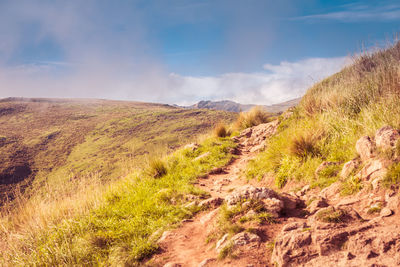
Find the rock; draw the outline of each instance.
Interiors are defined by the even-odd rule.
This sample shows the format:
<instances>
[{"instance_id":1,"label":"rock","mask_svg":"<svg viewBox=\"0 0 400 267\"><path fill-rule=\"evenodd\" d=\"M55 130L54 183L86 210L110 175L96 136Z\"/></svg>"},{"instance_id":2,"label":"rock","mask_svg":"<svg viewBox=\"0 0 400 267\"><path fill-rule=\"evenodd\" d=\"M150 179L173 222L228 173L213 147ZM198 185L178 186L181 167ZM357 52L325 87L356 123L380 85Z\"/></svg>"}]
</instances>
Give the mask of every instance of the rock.
<instances>
[{"instance_id":1,"label":"rock","mask_svg":"<svg viewBox=\"0 0 400 267\"><path fill-rule=\"evenodd\" d=\"M319 210L319 209L324 208L329 206L325 198L321 197L320 197L311 202L312 203L308 206L308 210L309 210L311 214L313 214Z\"/></svg>"},{"instance_id":2,"label":"rock","mask_svg":"<svg viewBox=\"0 0 400 267\"><path fill-rule=\"evenodd\" d=\"M298 229L302 229L307 228L307 224L304 222L292 222L294 223L290 223L286 225L282 228L282 232L287 232L292 231Z\"/></svg>"},{"instance_id":3,"label":"rock","mask_svg":"<svg viewBox=\"0 0 400 267\"><path fill-rule=\"evenodd\" d=\"M257 235L252 233L242 232L241 232L232 237L231 241L232 241L234 246L243 246L253 242L260 242L261 240L261 238Z\"/></svg>"},{"instance_id":4,"label":"rock","mask_svg":"<svg viewBox=\"0 0 400 267\"><path fill-rule=\"evenodd\" d=\"M163 267L182 267L182 265L178 263L168 262L170 263L166 263Z\"/></svg>"},{"instance_id":5,"label":"rock","mask_svg":"<svg viewBox=\"0 0 400 267\"><path fill-rule=\"evenodd\" d=\"M309 191L311 189L310 185L305 185L299 192L300 196L304 196L308 190Z\"/></svg>"},{"instance_id":6,"label":"rock","mask_svg":"<svg viewBox=\"0 0 400 267\"><path fill-rule=\"evenodd\" d=\"M254 146L253 147L249 149L249 152L253 153L256 152L263 150L265 147L266 145L264 140L261 144Z\"/></svg>"},{"instance_id":7,"label":"rock","mask_svg":"<svg viewBox=\"0 0 400 267\"><path fill-rule=\"evenodd\" d=\"M383 178L379 177L374 179L371 181L371 183L373 190L376 190L379 186L380 183L382 179Z\"/></svg>"},{"instance_id":8,"label":"rock","mask_svg":"<svg viewBox=\"0 0 400 267\"><path fill-rule=\"evenodd\" d=\"M341 184L338 182L336 182L330 185L330 186L325 188L320 192L319 196L324 198L327 199L331 199L335 197L339 193L341 188Z\"/></svg>"},{"instance_id":9,"label":"rock","mask_svg":"<svg viewBox=\"0 0 400 267\"><path fill-rule=\"evenodd\" d=\"M216 258L210 258L206 259L201 262L200 263L198 266L199 267L205 267L209 265L210 264L211 264L217 260Z\"/></svg>"},{"instance_id":10,"label":"rock","mask_svg":"<svg viewBox=\"0 0 400 267\"><path fill-rule=\"evenodd\" d=\"M253 129L252 127L250 128L245 129L240 133L239 137L241 138L244 137L248 138L251 137Z\"/></svg>"},{"instance_id":11,"label":"rock","mask_svg":"<svg viewBox=\"0 0 400 267\"><path fill-rule=\"evenodd\" d=\"M382 159L372 159L368 161L358 174L362 180L372 180L376 178L382 178L386 175L387 171L387 167L389 166L390 162Z\"/></svg>"},{"instance_id":12,"label":"rock","mask_svg":"<svg viewBox=\"0 0 400 267\"><path fill-rule=\"evenodd\" d=\"M354 160L349 161L344 164L341 172L340 175L341 178L346 178L355 170L357 169L360 164L360 162L359 161L354 159Z\"/></svg>"},{"instance_id":13,"label":"rock","mask_svg":"<svg viewBox=\"0 0 400 267\"><path fill-rule=\"evenodd\" d=\"M253 217L257 215L257 213L253 210L249 210L246 214L245 216L248 217Z\"/></svg>"},{"instance_id":14,"label":"rock","mask_svg":"<svg viewBox=\"0 0 400 267\"><path fill-rule=\"evenodd\" d=\"M208 173L211 175L224 173L224 172L223 168L217 167L218 168L214 168Z\"/></svg>"},{"instance_id":15,"label":"rock","mask_svg":"<svg viewBox=\"0 0 400 267\"><path fill-rule=\"evenodd\" d=\"M386 207L381 210L380 215L382 217L387 217L392 215L393 213L394 212L390 209Z\"/></svg>"},{"instance_id":16,"label":"rock","mask_svg":"<svg viewBox=\"0 0 400 267\"><path fill-rule=\"evenodd\" d=\"M388 197L386 201L387 203L387 207L392 210L396 211L399 210L400 203L399 198L398 196L391 196L393 197Z\"/></svg>"},{"instance_id":17,"label":"rock","mask_svg":"<svg viewBox=\"0 0 400 267\"><path fill-rule=\"evenodd\" d=\"M400 135L398 131L394 129L390 126L385 126L377 130L377 131L375 135L375 142L377 147L383 150L391 149L395 147L397 142L400 138Z\"/></svg>"},{"instance_id":18,"label":"rock","mask_svg":"<svg viewBox=\"0 0 400 267\"><path fill-rule=\"evenodd\" d=\"M184 149L189 149L187 150L193 151L197 150L200 146L200 145L196 143L193 143L189 144L185 146L184 145Z\"/></svg>"},{"instance_id":19,"label":"rock","mask_svg":"<svg viewBox=\"0 0 400 267\"><path fill-rule=\"evenodd\" d=\"M212 153L209 152L205 152L207 153L204 153L200 155L194 159L196 161L207 157Z\"/></svg>"},{"instance_id":20,"label":"rock","mask_svg":"<svg viewBox=\"0 0 400 267\"><path fill-rule=\"evenodd\" d=\"M242 200L246 199L247 200L258 200L270 198L278 198L278 194L275 191L265 187L255 187L250 185L246 185L238 188L233 192L229 195L225 197L225 201L226 201L228 205L234 205Z\"/></svg>"},{"instance_id":21,"label":"rock","mask_svg":"<svg viewBox=\"0 0 400 267\"><path fill-rule=\"evenodd\" d=\"M157 243L162 243L168 239L169 237L174 236L174 233L171 231L166 231L164 232L163 232L162 236L158 239Z\"/></svg>"},{"instance_id":22,"label":"rock","mask_svg":"<svg viewBox=\"0 0 400 267\"><path fill-rule=\"evenodd\" d=\"M276 198L266 198L261 201L264 203L264 208L276 218L279 217L280 213L284 207L284 202Z\"/></svg>"},{"instance_id":23,"label":"rock","mask_svg":"<svg viewBox=\"0 0 400 267\"><path fill-rule=\"evenodd\" d=\"M217 240L216 246L216 250L219 254L220 250L222 250L223 246L227 241L229 236L229 235L230 234L225 234L218 242Z\"/></svg>"},{"instance_id":24,"label":"rock","mask_svg":"<svg viewBox=\"0 0 400 267\"><path fill-rule=\"evenodd\" d=\"M264 148L265 143L265 139L275 134L277 128L279 124L279 120L275 120L273 121L268 123L260 124L256 126L246 129L241 132L239 136L240 139L246 139L241 142L241 143L244 147L248 147L245 150L254 152Z\"/></svg>"},{"instance_id":25,"label":"rock","mask_svg":"<svg viewBox=\"0 0 400 267\"><path fill-rule=\"evenodd\" d=\"M336 162L325 161L323 162L319 165L315 171L315 175L318 176L322 171L331 166L337 165L340 163Z\"/></svg>"},{"instance_id":26,"label":"rock","mask_svg":"<svg viewBox=\"0 0 400 267\"><path fill-rule=\"evenodd\" d=\"M344 243L348 240L349 233L345 231L337 233L324 233L316 237L316 243L318 247L319 256L320 255L326 255L333 252L335 250L339 250Z\"/></svg>"},{"instance_id":27,"label":"rock","mask_svg":"<svg viewBox=\"0 0 400 267\"><path fill-rule=\"evenodd\" d=\"M287 210L292 210L304 206L304 201L303 201L299 198L297 196L285 193L282 193L280 197L284 204L284 209Z\"/></svg>"},{"instance_id":28,"label":"rock","mask_svg":"<svg viewBox=\"0 0 400 267\"><path fill-rule=\"evenodd\" d=\"M351 205L356 203L360 201L360 199L356 197L348 197L346 198L345 198L339 201L339 203L337 203L335 207L337 208L339 207Z\"/></svg>"},{"instance_id":29,"label":"rock","mask_svg":"<svg viewBox=\"0 0 400 267\"><path fill-rule=\"evenodd\" d=\"M311 231L304 231L301 229L282 233L277 237L272 255L271 262L275 263L279 266L293 266L300 265L301 261L301 256L306 255L308 251L307 248L312 242Z\"/></svg>"},{"instance_id":30,"label":"rock","mask_svg":"<svg viewBox=\"0 0 400 267\"><path fill-rule=\"evenodd\" d=\"M219 206L223 203L223 199L219 197L214 197L207 199L200 202L199 205L200 207L205 209L210 208L215 208Z\"/></svg>"},{"instance_id":31,"label":"rock","mask_svg":"<svg viewBox=\"0 0 400 267\"><path fill-rule=\"evenodd\" d=\"M361 137L356 143L356 148L357 152L360 156L362 161L365 161L374 157L375 149L375 145L368 135L363 137Z\"/></svg>"}]
</instances>

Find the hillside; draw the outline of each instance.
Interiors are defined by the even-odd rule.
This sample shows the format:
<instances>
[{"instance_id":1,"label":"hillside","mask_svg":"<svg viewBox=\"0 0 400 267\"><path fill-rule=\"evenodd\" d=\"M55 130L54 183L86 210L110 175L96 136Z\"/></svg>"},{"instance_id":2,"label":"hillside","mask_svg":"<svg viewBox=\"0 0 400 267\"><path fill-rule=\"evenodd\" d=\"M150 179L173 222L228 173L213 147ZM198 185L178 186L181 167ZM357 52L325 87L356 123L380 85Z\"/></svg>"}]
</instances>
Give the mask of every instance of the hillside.
<instances>
[{"instance_id":1,"label":"hillside","mask_svg":"<svg viewBox=\"0 0 400 267\"><path fill-rule=\"evenodd\" d=\"M32 189L30 193L41 189L45 183L56 191L63 183L95 174L103 181L109 181L126 174L143 163L144 157L149 153L155 153L162 154L175 149L195 136L203 134L210 130L213 125L220 121L230 121L234 118L233 114L215 111L203 111L185 110L171 107L167 105L133 102L81 99L37 99L9 98L0 100L0 154L2 159L0 163L0 205L7 199L13 198L13 189L17 187Z\"/></svg>"},{"instance_id":2,"label":"hillside","mask_svg":"<svg viewBox=\"0 0 400 267\"><path fill-rule=\"evenodd\" d=\"M201 101L196 104L188 106L184 108L197 109L202 109L221 110L233 112L246 112L257 105L251 104L242 104L227 100L219 101L213 101L207 100L209 101ZM268 112L273 113L280 113L288 109L288 108L296 106L300 101L300 97L292 100L276 104L270 105L262 105Z\"/></svg>"},{"instance_id":3,"label":"hillside","mask_svg":"<svg viewBox=\"0 0 400 267\"><path fill-rule=\"evenodd\" d=\"M310 88L297 106L273 118L260 108L239 115L233 124L215 124L214 134L187 145L163 157L153 157L146 163L106 187L96 185L97 175L90 183L77 187L76 194L66 195L59 199L55 196L43 202L28 202L18 206L17 213L5 213L0 220L2 254L0 260L9 265L58 265L91 266L96 265L119 266L361 266L400 266L400 198L399 194L400 176L400 42L391 47L356 58L353 64ZM185 110L162 106L172 112L208 112L203 110ZM102 133L107 134L112 128L108 127ZM85 149L94 147L91 142ZM81 158L80 162L84 162L89 158Z\"/></svg>"}]
</instances>

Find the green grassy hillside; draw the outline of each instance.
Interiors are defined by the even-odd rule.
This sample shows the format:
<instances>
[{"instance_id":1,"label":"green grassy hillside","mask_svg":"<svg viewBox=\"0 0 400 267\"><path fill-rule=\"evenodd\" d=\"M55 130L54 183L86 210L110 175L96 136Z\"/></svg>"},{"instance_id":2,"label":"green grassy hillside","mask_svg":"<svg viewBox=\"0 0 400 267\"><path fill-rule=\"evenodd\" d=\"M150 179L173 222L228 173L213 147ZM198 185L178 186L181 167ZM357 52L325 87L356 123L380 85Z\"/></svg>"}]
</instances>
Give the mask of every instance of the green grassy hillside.
<instances>
[{"instance_id":1,"label":"green grassy hillside","mask_svg":"<svg viewBox=\"0 0 400 267\"><path fill-rule=\"evenodd\" d=\"M133 102L94 100L18 99L18 98L0 100L0 154L2 158L0 165L0 204L12 196L12 189L17 185L29 188L28 193L42 189L45 185L55 190L62 188L62 184L93 175L104 181L111 180L129 173L136 167L143 163L146 155L155 153L162 154L175 149L194 137L207 132L219 121L231 121L235 115L231 113L201 110L189 110L179 109L165 105Z\"/></svg>"},{"instance_id":2,"label":"green grassy hillside","mask_svg":"<svg viewBox=\"0 0 400 267\"><path fill-rule=\"evenodd\" d=\"M220 122L231 122L237 115L233 113L204 110L186 110L165 105L133 102L90 100L22 99L0 99L0 187L1 198L0 235L1 265L95 265L121 261L134 264L154 251L156 245L148 238L155 230L169 226L196 211L184 207L183 196L189 194L202 195L192 184L194 178L216 166L224 165L231 157L227 150L234 144L227 140L208 140L195 152L183 150L162 160L166 154L191 141L195 141ZM210 152L209 156L193 163L193 158L206 151ZM161 167L164 171L155 176L148 168L156 170Z\"/></svg>"},{"instance_id":3,"label":"green grassy hillside","mask_svg":"<svg viewBox=\"0 0 400 267\"><path fill-rule=\"evenodd\" d=\"M355 143L361 136L374 134L377 129L385 125L400 129L400 43L397 43L390 48L372 53L366 53L355 59L353 64L310 88L302 99L298 107L294 108L292 116L287 119L281 118L282 122L279 128L279 133L270 140L268 148L262 153L248 166L247 172L248 178L261 178L269 175L275 178L276 186L281 187L289 180L300 181L315 186L324 187L338 180L338 172L345 162L357 156L355 149ZM330 161L340 163L327 168L322 174L315 175L316 168L324 161ZM343 191L353 192L359 189L356 181L343 180L343 186L355 187Z\"/></svg>"}]
</instances>

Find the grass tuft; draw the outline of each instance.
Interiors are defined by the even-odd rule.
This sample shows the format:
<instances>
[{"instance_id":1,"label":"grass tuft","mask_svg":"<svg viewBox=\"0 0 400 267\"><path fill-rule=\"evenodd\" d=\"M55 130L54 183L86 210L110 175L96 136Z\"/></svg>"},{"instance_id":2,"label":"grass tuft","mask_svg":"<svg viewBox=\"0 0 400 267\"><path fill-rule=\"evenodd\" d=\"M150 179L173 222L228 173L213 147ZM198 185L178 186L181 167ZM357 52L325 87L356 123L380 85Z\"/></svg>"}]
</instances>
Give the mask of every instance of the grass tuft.
<instances>
[{"instance_id":1,"label":"grass tuft","mask_svg":"<svg viewBox=\"0 0 400 267\"><path fill-rule=\"evenodd\" d=\"M214 134L216 137L220 137L223 138L229 136L229 131L227 129L226 125L222 123L219 123L214 129Z\"/></svg>"},{"instance_id":2,"label":"grass tuft","mask_svg":"<svg viewBox=\"0 0 400 267\"><path fill-rule=\"evenodd\" d=\"M244 129L258 125L264 123L271 121L272 114L267 112L266 110L259 106L257 106L246 112L241 112L238 117L235 123L235 127L239 129Z\"/></svg>"},{"instance_id":3,"label":"grass tuft","mask_svg":"<svg viewBox=\"0 0 400 267\"><path fill-rule=\"evenodd\" d=\"M158 178L162 177L166 175L168 171L168 169L165 162L161 159L157 158L153 158L149 160L149 162L147 170L148 175L154 178Z\"/></svg>"}]
</instances>

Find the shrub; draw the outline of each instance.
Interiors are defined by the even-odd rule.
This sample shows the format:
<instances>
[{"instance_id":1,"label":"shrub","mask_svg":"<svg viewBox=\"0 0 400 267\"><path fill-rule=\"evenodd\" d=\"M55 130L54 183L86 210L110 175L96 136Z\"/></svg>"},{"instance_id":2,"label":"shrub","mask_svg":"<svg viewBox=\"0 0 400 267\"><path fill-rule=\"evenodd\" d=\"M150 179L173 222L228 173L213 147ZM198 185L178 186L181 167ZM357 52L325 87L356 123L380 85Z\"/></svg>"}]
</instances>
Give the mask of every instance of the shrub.
<instances>
[{"instance_id":1,"label":"shrub","mask_svg":"<svg viewBox=\"0 0 400 267\"><path fill-rule=\"evenodd\" d=\"M316 145L316 144L320 137L318 134L305 134L307 135L303 135L295 136L291 141L289 149L291 154L293 155L304 159L310 156L313 157L318 155L319 153L318 149Z\"/></svg>"},{"instance_id":2,"label":"shrub","mask_svg":"<svg viewBox=\"0 0 400 267\"><path fill-rule=\"evenodd\" d=\"M386 175L382 181L383 186L388 187L390 187L399 183L400 181L400 163L395 163L397 164L393 164L389 169Z\"/></svg>"},{"instance_id":3,"label":"shrub","mask_svg":"<svg viewBox=\"0 0 400 267\"><path fill-rule=\"evenodd\" d=\"M332 207L318 211L315 217L319 220L328 223L338 223L343 222L346 216L347 215L345 211L341 210L336 210Z\"/></svg>"},{"instance_id":4,"label":"shrub","mask_svg":"<svg viewBox=\"0 0 400 267\"><path fill-rule=\"evenodd\" d=\"M246 112L241 112L238 117L235 123L235 127L239 129L243 129L255 126L260 124L269 122L271 119L271 114L266 111L266 110L259 106L257 106Z\"/></svg>"},{"instance_id":5,"label":"shrub","mask_svg":"<svg viewBox=\"0 0 400 267\"><path fill-rule=\"evenodd\" d=\"M162 160L158 158L154 158L150 160L149 163L147 171L148 175L154 178L159 178L167 174L168 170L165 162Z\"/></svg>"},{"instance_id":6,"label":"shrub","mask_svg":"<svg viewBox=\"0 0 400 267\"><path fill-rule=\"evenodd\" d=\"M358 192L362 189L362 182L360 178L358 177L350 176L342 185L341 194L345 196L346 195L350 195L354 194Z\"/></svg>"},{"instance_id":7,"label":"shrub","mask_svg":"<svg viewBox=\"0 0 400 267\"><path fill-rule=\"evenodd\" d=\"M217 137L223 137L221 138L228 136L229 134L225 124L219 123L214 129L214 135Z\"/></svg>"}]
</instances>

